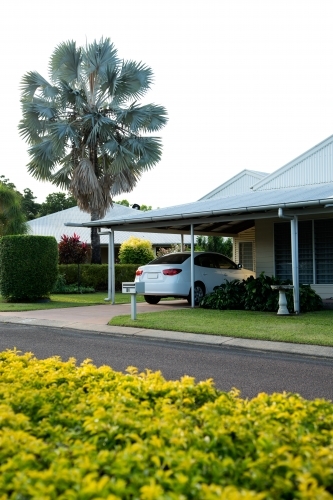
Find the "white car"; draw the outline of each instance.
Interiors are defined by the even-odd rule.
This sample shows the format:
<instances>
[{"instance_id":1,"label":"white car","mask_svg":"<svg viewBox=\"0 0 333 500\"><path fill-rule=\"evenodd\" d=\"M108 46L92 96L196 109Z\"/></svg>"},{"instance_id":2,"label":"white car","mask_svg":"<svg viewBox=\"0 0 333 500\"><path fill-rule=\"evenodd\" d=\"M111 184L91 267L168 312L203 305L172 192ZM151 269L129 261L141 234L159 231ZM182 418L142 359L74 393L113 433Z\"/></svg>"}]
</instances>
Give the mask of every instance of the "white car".
<instances>
[{"instance_id":1,"label":"white car","mask_svg":"<svg viewBox=\"0 0 333 500\"><path fill-rule=\"evenodd\" d=\"M147 303L152 304L156 304L164 297L185 298L191 303L191 252L178 252L176 253L171 253L155 259L146 265L141 266L137 269L135 282L145 282L145 288L144 297ZM211 252L194 252L194 289L195 305L199 304L204 295L212 292L215 286L219 286L226 281L230 281L236 279L242 280L254 275L252 271L244 269L222 254Z\"/></svg>"}]
</instances>

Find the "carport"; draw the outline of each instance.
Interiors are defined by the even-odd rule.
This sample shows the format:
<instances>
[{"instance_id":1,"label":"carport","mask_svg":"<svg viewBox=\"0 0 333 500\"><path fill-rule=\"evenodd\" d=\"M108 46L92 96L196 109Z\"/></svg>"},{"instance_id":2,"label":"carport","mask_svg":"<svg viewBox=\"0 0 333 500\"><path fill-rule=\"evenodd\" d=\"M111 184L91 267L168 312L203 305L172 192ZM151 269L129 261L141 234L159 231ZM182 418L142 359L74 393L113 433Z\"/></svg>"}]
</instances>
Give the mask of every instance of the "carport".
<instances>
[{"instance_id":1,"label":"carport","mask_svg":"<svg viewBox=\"0 0 333 500\"><path fill-rule=\"evenodd\" d=\"M194 308L194 235L207 235L229 237L233 237L239 233L254 226L257 219L274 218L286 219L290 221L292 253L292 277L294 288L294 311L299 312L298 231L298 219L300 215L326 214L333 211L332 185L321 185L316 186L245 193L240 196L233 196L216 199L198 201L192 203L143 212L138 211L133 214L131 218L125 219L120 217L107 220L103 219L80 224L73 222L67 222L65 226L84 227L97 227L103 232L107 231L109 235L109 298L113 304L115 295L114 262L114 231L173 233L181 236L188 233L191 237L191 301Z\"/></svg>"}]
</instances>

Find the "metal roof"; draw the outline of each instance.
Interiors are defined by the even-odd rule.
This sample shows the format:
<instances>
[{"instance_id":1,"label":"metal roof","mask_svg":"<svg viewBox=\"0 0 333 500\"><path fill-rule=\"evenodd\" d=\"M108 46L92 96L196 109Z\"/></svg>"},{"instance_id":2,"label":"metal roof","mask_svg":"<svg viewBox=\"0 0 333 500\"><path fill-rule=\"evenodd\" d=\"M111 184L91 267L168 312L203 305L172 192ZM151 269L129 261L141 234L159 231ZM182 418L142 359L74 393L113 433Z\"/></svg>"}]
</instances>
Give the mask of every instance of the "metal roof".
<instances>
[{"instance_id":1,"label":"metal roof","mask_svg":"<svg viewBox=\"0 0 333 500\"><path fill-rule=\"evenodd\" d=\"M267 218L277 217L277 211L279 207L289 210L293 213L297 211L305 214L307 210L316 213L324 213L333 212L333 183L328 183L312 186L305 186L297 188L278 189L267 191L253 191L234 196L198 201L191 203L158 209L147 212L137 212L129 217L125 215L119 217L105 218L99 221L85 223L81 226L88 227L94 226L106 228L112 228L116 231L131 231L189 233L191 224L193 224L195 234L212 234L230 236L234 235L253 226L255 218ZM72 220L67 223L72 226L82 225Z\"/></svg>"},{"instance_id":2,"label":"metal roof","mask_svg":"<svg viewBox=\"0 0 333 500\"><path fill-rule=\"evenodd\" d=\"M77 207L73 207L68 209L32 220L28 222L31 234L49 236L54 236L59 243L61 239L61 236L65 234L71 236L75 233L80 236L81 241L86 242L90 242L90 228L82 226L83 223L89 222L90 216L88 213L84 212ZM136 236L140 238L149 240L155 246L171 245L175 243L180 243L180 238L179 234L159 234L140 232L136 232ZM138 211L122 205L115 204L107 212L105 219L120 218L128 219L137 214ZM115 244L120 245L134 234L129 231L124 231L120 232L116 231L114 236ZM74 219L78 223L78 227L65 227L65 223ZM108 244L108 235L101 235L101 244ZM190 238L186 236L183 241L190 244Z\"/></svg>"},{"instance_id":3,"label":"metal roof","mask_svg":"<svg viewBox=\"0 0 333 500\"><path fill-rule=\"evenodd\" d=\"M199 199L199 201L204 200L215 198L219 198L229 196L241 194L250 190L252 186L270 174L266 173L245 169L236 175L207 194Z\"/></svg>"}]
</instances>

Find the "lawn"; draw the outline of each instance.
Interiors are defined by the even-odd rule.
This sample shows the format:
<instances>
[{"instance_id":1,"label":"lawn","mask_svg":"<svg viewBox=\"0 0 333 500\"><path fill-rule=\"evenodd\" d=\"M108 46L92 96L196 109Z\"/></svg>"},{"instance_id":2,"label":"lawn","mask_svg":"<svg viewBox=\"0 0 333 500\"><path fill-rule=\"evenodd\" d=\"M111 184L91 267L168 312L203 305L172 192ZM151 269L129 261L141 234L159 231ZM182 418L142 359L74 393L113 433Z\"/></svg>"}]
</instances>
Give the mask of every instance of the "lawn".
<instances>
[{"instance_id":1,"label":"lawn","mask_svg":"<svg viewBox=\"0 0 333 500\"><path fill-rule=\"evenodd\" d=\"M59 294L51 295L49 302L29 303L14 303L6 302L0 295L0 312L7 312L37 310L62 308L86 306L102 304L108 303L104 299L108 296L107 292L95 292L97 293L79 294ZM130 296L122 293L116 293L115 299L117 304L130 303ZM137 301L144 301L143 296L137 296Z\"/></svg>"},{"instance_id":2,"label":"lawn","mask_svg":"<svg viewBox=\"0 0 333 500\"><path fill-rule=\"evenodd\" d=\"M187 308L153 313L142 313L137 315L137 320L131 320L130 315L113 317L109 325L128 326L142 328L187 332L253 339L333 346L333 310L327 310L303 314L286 316L278 316L274 313L243 311L221 311L196 308L192 309Z\"/></svg>"}]
</instances>

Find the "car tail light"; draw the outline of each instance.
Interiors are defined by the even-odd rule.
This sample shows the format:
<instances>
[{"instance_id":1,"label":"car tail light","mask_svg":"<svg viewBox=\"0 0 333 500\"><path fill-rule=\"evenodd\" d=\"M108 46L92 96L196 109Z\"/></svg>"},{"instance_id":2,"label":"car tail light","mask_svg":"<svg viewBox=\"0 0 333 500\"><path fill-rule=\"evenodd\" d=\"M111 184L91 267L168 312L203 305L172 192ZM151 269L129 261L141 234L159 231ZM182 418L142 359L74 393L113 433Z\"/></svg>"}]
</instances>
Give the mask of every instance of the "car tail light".
<instances>
[{"instance_id":1,"label":"car tail light","mask_svg":"<svg viewBox=\"0 0 333 500\"><path fill-rule=\"evenodd\" d=\"M163 272L164 275L171 276L179 274L182 270L180 269L174 268L170 268L172 269L164 269Z\"/></svg>"},{"instance_id":2,"label":"car tail light","mask_svg":"<svg viewBox=\"0 0 333 500\"><path fill-rule=\"evenodd\" d=\"M136 276L139 276L143 274L143 270L138 269L136 272Z\"/></svg>"}]
</instances>

